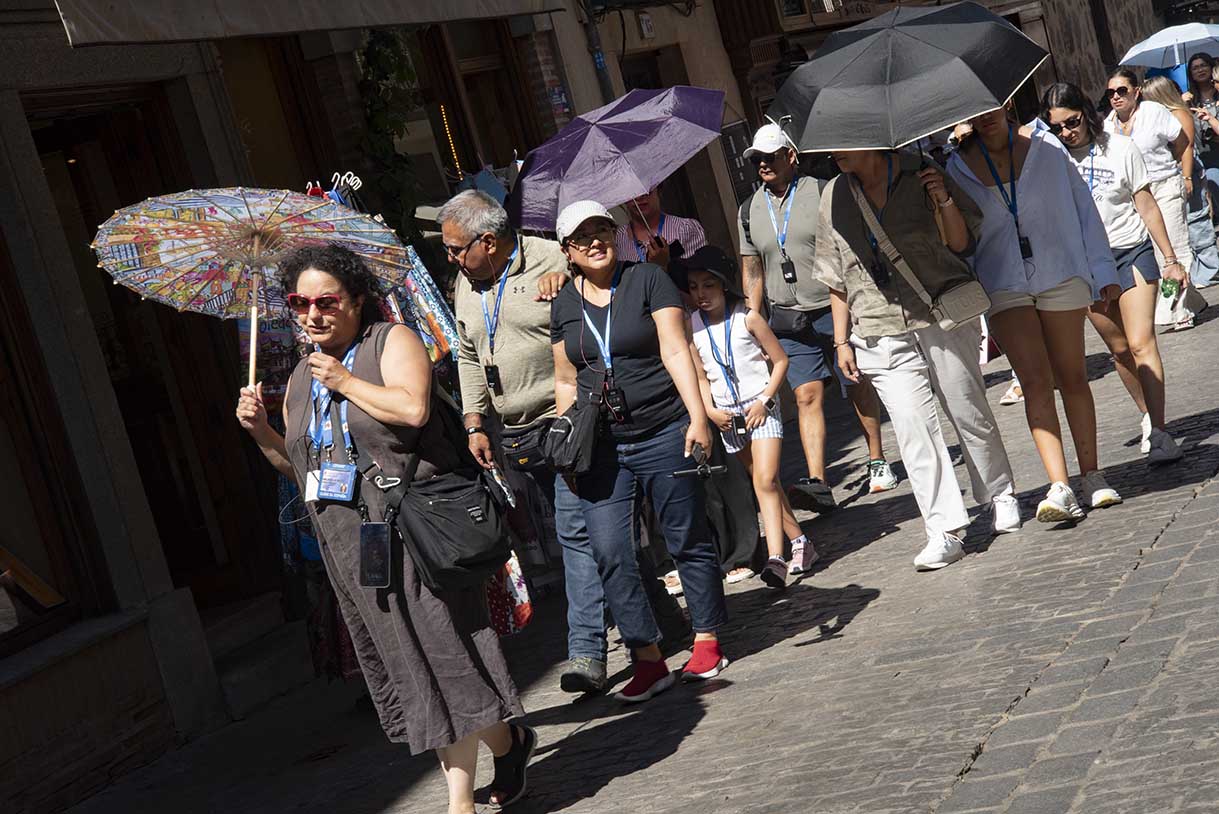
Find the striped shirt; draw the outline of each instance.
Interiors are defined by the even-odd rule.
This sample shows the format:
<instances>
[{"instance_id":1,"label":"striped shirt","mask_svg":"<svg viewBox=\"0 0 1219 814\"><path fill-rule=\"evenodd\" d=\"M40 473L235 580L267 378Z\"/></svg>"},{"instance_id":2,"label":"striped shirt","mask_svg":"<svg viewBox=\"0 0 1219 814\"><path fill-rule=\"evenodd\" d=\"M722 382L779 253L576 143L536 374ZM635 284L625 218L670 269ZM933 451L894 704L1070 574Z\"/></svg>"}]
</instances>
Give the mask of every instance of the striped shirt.
<instances>
[{"instance_id":1,"label":"striped shirt","mask_svg":"<svg viewBox=\"0 0 1219 814\"><path fill-rule=\"evenodd\" d=\"M679 241L683 250L682 256L689 257L693 252L707 244L704 229L697 220L662 213L659 229L660 236L669 244ZM646 247L636 241L629 223L618 227L615 234L616 249L621 259L626 262L646 261Z\"/></svg>"}]
</instances>

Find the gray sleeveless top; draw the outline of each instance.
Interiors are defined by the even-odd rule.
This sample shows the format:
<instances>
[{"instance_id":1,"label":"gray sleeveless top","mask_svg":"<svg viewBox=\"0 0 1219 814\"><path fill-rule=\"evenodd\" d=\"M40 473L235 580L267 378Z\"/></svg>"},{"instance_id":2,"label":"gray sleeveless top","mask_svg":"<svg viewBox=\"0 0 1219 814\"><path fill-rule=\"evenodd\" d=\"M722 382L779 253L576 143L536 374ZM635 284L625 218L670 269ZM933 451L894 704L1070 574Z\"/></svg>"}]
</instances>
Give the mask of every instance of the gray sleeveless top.
<instances>
[{"instance_id":1,"label":"gray sleeveless top","mask_svg":"<svg viewBox=\"0 0 1219 814\"><path fill-rule=\"evenodd\" d=\"M445 437L439 415L434 411L423 429L382 424L351 402L348 409L348 423L353 442L361 456L371 457L391 478L404 476L410 453L419 453L420 461L414 480L424 480L455 470L459 464L459 452ZM306 360L302 359L291 374L287 404L288 416L285 439L290 460L296 475L298 487L303 490L307 471L317 468L316 452L311 453L308 429L313 406L311 396L312 379ZM381 322L366 326L352 365L352 374L379 387L384 385L380 362L387 335L396 324ZM355 505L320 503L314 517L329 545L357 544L360 518ZM361 481L359 493L367 504L372 517L379 520L385 506L381 490ZM333 453L337 462L347 463L340 439ZM332 410L337 436L339 395L335 397Z\"/></svg>"}]
</instances>

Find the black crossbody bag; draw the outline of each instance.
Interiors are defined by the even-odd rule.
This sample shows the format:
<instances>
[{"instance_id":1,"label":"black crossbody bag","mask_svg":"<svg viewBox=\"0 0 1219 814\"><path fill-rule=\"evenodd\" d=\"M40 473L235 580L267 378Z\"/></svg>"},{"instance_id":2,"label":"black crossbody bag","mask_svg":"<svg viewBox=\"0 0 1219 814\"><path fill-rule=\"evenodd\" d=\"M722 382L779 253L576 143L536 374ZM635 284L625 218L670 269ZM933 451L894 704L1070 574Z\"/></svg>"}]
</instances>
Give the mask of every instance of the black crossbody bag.
<instances>
[{"instance_id":1,"label":"black crossbody bag","mask_svg":"<svg viewBox=\"0 0 1219 814\"><path fill-rule=\"evenodd\" d=\"M537 421L527 427L515 430L502 430L502 442L507 466L517 471L531 471L547 464L544 446L553 419L546 418Z\"/></svg>"},{"instance_id":2,"label":"black crossbody bag","mask_svg":"<svg viewBox=\"0 0 1219 814\"><path fill-rule=\"evenodd\" d=\"M400 479L383 474L378 465L357 452L356 464L366 484L374 485L385 493L386 505L383 521L396 527L423 584L434 592L461 590L479 586L501 568L511 555L510 539L504 521L505 497L470 455L455 405L433 387L432 414L440 416L445 437L459 452L461 463L456 470L422 481L412 482L420 462L418 454L409 455L406 471Z\"/></svg>"}]
</instances>

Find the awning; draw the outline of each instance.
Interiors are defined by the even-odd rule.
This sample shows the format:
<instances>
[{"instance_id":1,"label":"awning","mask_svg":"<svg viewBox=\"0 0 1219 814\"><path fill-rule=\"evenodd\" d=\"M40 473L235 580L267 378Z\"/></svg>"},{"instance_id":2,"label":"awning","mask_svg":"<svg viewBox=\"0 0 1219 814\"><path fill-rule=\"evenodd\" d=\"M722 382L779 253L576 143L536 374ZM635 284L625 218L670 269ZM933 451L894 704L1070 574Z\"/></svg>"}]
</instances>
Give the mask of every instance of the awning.
<instances>
[{"instance_id":1,"label":"awning","mask_svg":"<svg viewBox=\"0 0 1219 814\"><path fill-rule=\"evenodd\" d=\"M501 18L563 10L566 6L559 0L55 0L72 46L209 40L239 37L280 35L316 31Z\"/></svg>"}]
</instances>

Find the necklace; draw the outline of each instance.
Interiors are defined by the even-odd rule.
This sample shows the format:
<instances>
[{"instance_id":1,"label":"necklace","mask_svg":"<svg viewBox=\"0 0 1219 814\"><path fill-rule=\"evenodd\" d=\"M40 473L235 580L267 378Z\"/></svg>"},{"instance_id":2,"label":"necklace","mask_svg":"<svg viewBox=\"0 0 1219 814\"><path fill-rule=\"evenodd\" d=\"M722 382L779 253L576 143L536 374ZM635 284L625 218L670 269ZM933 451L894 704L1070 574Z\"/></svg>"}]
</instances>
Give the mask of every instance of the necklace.
<instances>
[{"instance_id":1,"label":"necklace","mask_svg":"<svg viewBox=\"0 0 1219 814\"><path fill-rule=\"evenodd\" d=\"M1115 119L1122 134L1129 137L1132 132L1134 124L1134 119L1135 111L1132 111L1130 116L1125 123L1115 115Z\"/></svg>"}]
</instances>

